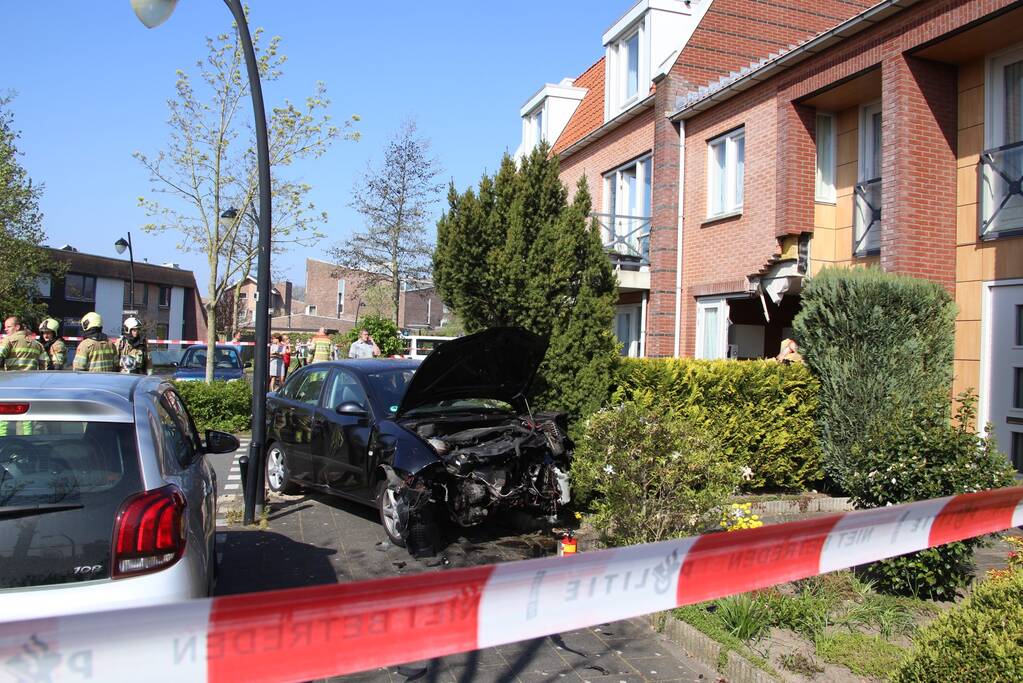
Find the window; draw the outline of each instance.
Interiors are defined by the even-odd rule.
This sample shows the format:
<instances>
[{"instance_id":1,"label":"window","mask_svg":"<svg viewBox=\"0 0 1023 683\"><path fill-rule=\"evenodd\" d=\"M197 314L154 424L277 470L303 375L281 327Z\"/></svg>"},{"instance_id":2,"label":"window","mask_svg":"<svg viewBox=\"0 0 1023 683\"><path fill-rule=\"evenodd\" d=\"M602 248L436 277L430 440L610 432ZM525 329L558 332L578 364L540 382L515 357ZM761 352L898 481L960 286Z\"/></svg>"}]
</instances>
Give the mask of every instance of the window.
<instances>
[{"instance_id":1,"label":"window","mask_svg":"<svg viewBox=\"0 0 1023 683\"><path fill-rule=\"evenodd\" d=\"M1014 377L1013 394L1013 409L1018 410L1023 410L1023 367L1015 367L1013 370Z\"/></svg>"},{"instance_id":2,"label":"window","mask_svg":"<svg viewBox=\"0 0 1023 683\"><path fill-rule=\"evenodd\" d=\"M339 279L337 287L337 317L340 318L344 312L345 308L345 301L346 283L344 279Z\"/></svg>"},{"instance_id":3,"label":"window","mask_svg":"<svg viewBox=\"0 0 1023 683\"><path fill-rule=\"evenodd\" d=\"M880 253L881 243L882 195L882 112L880 103L874 103L861 107L859 125L859 151L858 180L854 193L854 210L853 251L856 256L863 256Z\"/></svg>"},{"instance_id":4,"label":"window","mask_svg":"<svg viewBox=\"0 0 1023 683\"><path fill-rule=\"evenodd\" d=\"M318 369L309 371L306 375L301 385L295 393L294 400L311 405L316 405L319 401L321 391L327 377L329 369Z\"/></svg>"},{"instance_id":5,"label":"window","mask_svg":"<svg viewBox=\"0 0 1023 683\"><path fill-rule=\"evenodd\" d=\"M860 126L860 153L859 178L861 182L881 178L881 168L882 117L880 102L862 107Z\"/></svg>"},{"instance_id":6,"label":"window","mask_svg":"<svg viewBox=\"0 0 1023 683\"><path fill-rule=\"evenodd\" d=\"M140 306L144 308L148 306L148 288L145 283L135 282L135 289L134 302L135 306ZM125 281L123 288L123 304L126 308L132 304L131 289L131 285L130 281Z\"/></svg>"},{"instance_id":7,"label":"window","mask_svg":"<svg viewBox=\"0 0 1023 683\"><path fill-rule=\"evenodd\" d=\"M1015 346L1023 346L1023 305L1015 305Z\"/></svg>"},{"instance_id":8,"label":"window","mask_svg":"<svg viewBox=\"0 0 1023 683\"><path fill-rule=\"evenodd\" d=\"M238 297L239 301L243 301L247 299L247 293L243 292L239 292L239 293Z\"/></svg>"},{"instance_id":9,"label":"window","mask_svg":"<svg viewBox=\"0 0 1023 683\"><path fill-rule=\"evenodd\" d=\"M169 325L166 323L158 323L156 326L156 333L157 339L167 339L169 331Z\"/></svg>"},{"instance_id":10,"label":"window","mask_svg":"<svg viewBox=\"0 0 1023 683\"><path fill-rule=\"evenodd\" d=\"M160 422L162 440L165 451L170 455L178 466L184 467L195 458L195 448L188 436L181 422L175 418L174 410L164 397L156 404L158 418Z\"/></svg>"},{"instance_id":11,"label":"window","mask_svg":"<svg viewBox=\"0 0 1023 683\"><path fill-rule=\"evenodd\" d=\"M368 408L369 404L364 390L354 375L343 370L337 370L332 378L328 389L325 394L324 407L331 409L335 408L342 403L353 402L361 404L364 408Z\"/></svg>"},{"instance_id":12,"label":"window","mask_svg":"<svg viewBox=\"0 0 1023 683\"><path fill-rule=\"evenodd\" d=\"M816 118L816 202L834 203L836 199L835 183L836 145L835 116L829 114L818 114Z\"/></svg>"},{"instance_id":13,"label":"window","mask_svg":"<svg viewBox=\"0 0 1023 683\"><path fill-rule=\"evenodd\" d=\"M710 141L709 145L708 194L708 217L714 217L741 212L744 198L744 174L745 140L744 129L739 129Z\"/></svg>"},{"instance_id":14,"label":"window","mask_svg":"<svg viewBox=\"0 0 1023 683\"><path fill-rule=\"evenodd\" d=\"M529 123L531 132L531 139L534 147L540 143L545 137L543 125L543 108L542 106L530 115Z\"/></svg>"},{"instance_id":15,"label":"window","mask_svg":"<svg viewBox=\"0 0 1023 683\"><path fill-rule=\"evenodd\" d=\"M606 99L605 120L610 119L637 102L647 92L649 83L649 49L645 23L641 21L622 33L622 37L608 44L606 52L606 88L609 94Z\"/></svg>"},{"instance_id":16,"label":"window","mask_svg":"<svg viewBox=\"0 0 1023 683\"><path fill-rule=\"evenodd\" d=\"M96 278L94 276L72 273L68 273L65 277L65 299L77 301L95 301Z\"/></svg>"},{"instance_id":17,"label":"window","mask_svg":"<svg viewBox=\"0 0 1023 683\"><path fill-rule=\"evenodd\" d=\"M1023 176L1023 49L1014 49L989 60L985 89L988 95L985 111L985 153L981 155L980 201L981 212L980 237L992 237L1002 234L1019 234L1023 229L1023 196L1018 188Z\"/></svg>"},{"instance_id":18,"label":"window","mask_svg":"<svg viewBox=\"0 0 1023 683\"><path fill-rule=\"evenodd\" d=\"M604 176L607 219L601 225L605 247L614 251L647 259L649 255L648 241L651 204L651 158L647 156L608 173Z\"/></svg>"},{"instance_id":19,"label":"window","mask_svg":"<svg viewBox=\"0 0 1023 683\"><path fill-rule=\"evenodd\" d=\"M307 373L308 372L296 372L289 375L283 387L279 390L278 394L283 397L289 399L294 399L300 386L301 386Z\"/></svg>"},{"instance_id":20,"label":"window","mask_svg":"<svg viewBox=\"0 0 1023 683\"><path fill-rule=\"evenodd\" d=\"M1018 473L1023 474L1023 432L1012 431L1011 454L1012 463Z\"/></svg>"},{"instance_id":21,"label":"window","mask_svg":"<svg viewBox=\"0 0 1023 683\"><path fill-rule=\"evenodd\" d=\"M37 295L41 298L51 298L52 281L49 275L41 275L36 278L35 287Z\"/></svg>"},{"instance_id":22,"label":"window","mask_svg":"<svg viewBox=\"0 0 1023 683\"><path fill-rule=\"evenodd\" d=\"M159 308L169 308L171 301L171 287L166 285L160 285L159 290Z\"/></svg>"},{"instance_id":23,"label":"window","mask_svg":"<svg viewBox=\"0 0 1023 683\"><path fill-rule=\"evenodd\" d=\"M305 315L316 316L317 314L317 309L316 305L307 305L305 311Z\"/></svg>"}]
</instances>

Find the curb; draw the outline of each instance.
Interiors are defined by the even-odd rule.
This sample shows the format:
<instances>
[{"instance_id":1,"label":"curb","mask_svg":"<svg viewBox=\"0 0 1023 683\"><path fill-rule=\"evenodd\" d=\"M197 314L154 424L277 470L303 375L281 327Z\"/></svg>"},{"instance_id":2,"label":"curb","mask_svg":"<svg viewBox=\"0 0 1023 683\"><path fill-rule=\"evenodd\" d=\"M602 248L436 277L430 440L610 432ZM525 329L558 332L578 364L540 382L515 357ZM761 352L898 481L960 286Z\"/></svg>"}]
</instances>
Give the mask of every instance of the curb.
<instances>
[{"instance_id":1,"label":"curb","mask_svg":"<svg viewBox=\"0 0 1023 683\"><path fill-rule=\"evenodd\" d=\"M734 651L728 651L724 668L719 668L722 649L722 645L692 626L676 618L671 613L666 612L649 616L651 623L657 630L658 625L663 622L660 632L671 641L682 648L695 659L725 677L728 683L775 683L779 680L754 665Z\"/></svg>"}]
</instances>

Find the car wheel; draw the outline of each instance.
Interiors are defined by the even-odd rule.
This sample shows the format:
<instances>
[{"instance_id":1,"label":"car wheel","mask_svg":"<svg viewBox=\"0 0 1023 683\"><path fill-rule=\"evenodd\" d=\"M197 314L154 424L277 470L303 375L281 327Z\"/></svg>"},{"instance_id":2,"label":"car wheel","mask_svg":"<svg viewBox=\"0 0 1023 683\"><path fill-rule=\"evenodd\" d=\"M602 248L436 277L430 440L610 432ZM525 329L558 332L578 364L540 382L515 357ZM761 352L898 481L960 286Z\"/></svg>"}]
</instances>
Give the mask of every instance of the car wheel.
<instances>
[{"instance_id":1,"label":"car wheel","mask_svg":"<svg viewBox=\"0 0 1023 683\"><path fill-rule=\"evenodd\" d=\"M291 473L287 461L287 456L279 443L273 443L268 450L266 458L266 482L271 492L284 495L290 495L298 492L300 487L290 480Z\"/></svg>"},{"instance_id":2,"label":"car wheel","mask_svg":"<svg viewBox=\"0 0 1023 683\"><path fill-rule=\"evenodd\" d=\"M417 557L429 557L436 554L439 536L439 528L432 508L428 508L408 521L408 527L403 531L399 528L397 505L397 497L393 488L389 486L385 479L378 483L376 499L382 525L389 540L397 546L407 548L410 553Z\"/></svg>"}]
</instances>

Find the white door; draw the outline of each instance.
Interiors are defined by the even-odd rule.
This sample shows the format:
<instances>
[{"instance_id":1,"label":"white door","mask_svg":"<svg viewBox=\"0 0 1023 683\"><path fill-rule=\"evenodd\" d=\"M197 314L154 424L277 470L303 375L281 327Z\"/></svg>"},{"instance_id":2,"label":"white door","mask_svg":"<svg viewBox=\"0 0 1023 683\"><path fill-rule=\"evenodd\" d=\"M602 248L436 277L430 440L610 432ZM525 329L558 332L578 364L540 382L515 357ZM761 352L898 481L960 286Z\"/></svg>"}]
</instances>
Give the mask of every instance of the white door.
<instances>
[{"instance_id":1,"label":"white door","mask_svg":"<svg viewBox=\"0 0 1023 683\"><path fill-rule=\"evenodd\" d=\"M641 307L633 305L617 307L615 329L618 340L622 345L621 356L634 357L640 357Z\"/></svg>"},{"instance_id":2,"label":"white door","mask_svg":"<svg viewBox=\"0 0 1023 683\"><path fill-rule=\"evenodd\" d=\"M697 299L696 352L696 358L705 359L715 359L726 358L728 354L728 309L727 300L723 297L709 297Z\"/></svg>"},{"instance_id":3,"label":"white door","mask_svg":"<svg viewBox=\"0 0 1023 683\"><path fill-rule=\"evenodd\" d=\"M981 420L990 422L1000 450L1007 454L1018 472L1023 472L1023 280L1010 283L991 282L985 285L983 361Z\"/></svg>"}]
</instances>

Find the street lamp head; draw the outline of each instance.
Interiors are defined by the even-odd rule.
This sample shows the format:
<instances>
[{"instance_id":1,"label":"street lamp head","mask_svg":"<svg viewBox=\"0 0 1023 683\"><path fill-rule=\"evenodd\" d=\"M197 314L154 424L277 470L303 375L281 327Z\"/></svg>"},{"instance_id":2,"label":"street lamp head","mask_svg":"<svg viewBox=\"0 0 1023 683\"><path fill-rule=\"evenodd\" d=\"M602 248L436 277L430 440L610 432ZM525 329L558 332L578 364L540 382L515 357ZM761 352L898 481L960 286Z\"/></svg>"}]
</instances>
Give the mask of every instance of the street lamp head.
<instances>
[{"instance_id":1,"label":"street lamp head","mask_svg":"<svg viewBox=\"0 0 1023 683\"><path fill-rule=\"evenodd\" d=\"M148 28L154 28L166 21L173 12L178 0L131 0L132 7L140 21Z\"/></svg>"},{"instance_id":2,"label":"street lamp head","mask_svg":"<svg viewBox=\"0 0 1023 683\"><path fill-rule=\"evenodd\" d=\"M119 238L114 244L116 250L118 254L123 254L129 245L127 241L123 238Z\"/></svg>"},{"instance_id":3,"label":"street lamp head","mask_svg":"<svg viewBox=\"0 0 1023 683\"><path fill-rule=\"evenodd\" d=\"M233 220L238 216L238 211L233 207L231 207L222 212L221 219L229 220Z\"/></svg>"}]
</instances>

